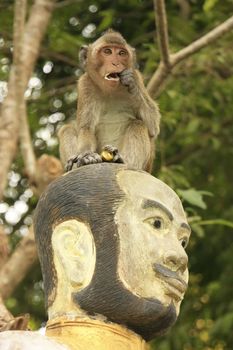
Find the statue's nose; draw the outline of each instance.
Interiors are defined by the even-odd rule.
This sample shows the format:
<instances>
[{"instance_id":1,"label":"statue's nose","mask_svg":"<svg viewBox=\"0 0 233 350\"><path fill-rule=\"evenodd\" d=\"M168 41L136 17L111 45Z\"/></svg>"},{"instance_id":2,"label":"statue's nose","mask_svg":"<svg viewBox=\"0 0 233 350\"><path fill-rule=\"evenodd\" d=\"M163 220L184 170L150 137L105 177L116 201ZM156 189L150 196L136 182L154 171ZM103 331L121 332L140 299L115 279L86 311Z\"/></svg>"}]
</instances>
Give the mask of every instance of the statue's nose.
<instances>
[{"instance_id":1,"label":"statue's nose","mask_svg":"<svg viewBox=\"0 0 233 350\"><path fill-rule=\"evenodd\" d=\"M184 272L186 270L188 262L188 258L186 253L183 249L175 250L171 249L173 250L167 250L164 255L164 265L172 269L172 270Z\"/></svg>"}]
</instances>

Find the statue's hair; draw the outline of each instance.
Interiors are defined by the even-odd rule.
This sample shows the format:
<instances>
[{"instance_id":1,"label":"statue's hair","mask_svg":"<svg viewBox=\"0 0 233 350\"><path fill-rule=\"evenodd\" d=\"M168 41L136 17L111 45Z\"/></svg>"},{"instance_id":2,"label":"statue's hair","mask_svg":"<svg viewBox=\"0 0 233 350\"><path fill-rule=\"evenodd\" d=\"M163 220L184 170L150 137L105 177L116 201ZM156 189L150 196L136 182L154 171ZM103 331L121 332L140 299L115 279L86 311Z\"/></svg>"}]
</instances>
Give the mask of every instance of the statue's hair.
<instances>
[{"instance_id":1,"label":"statue's hair","mask_svg":"<svg viewBox=\"0 0 233 350\"><path fill-rule=\"evenodd\" d=\"M53 253L51 241L52 233L55 226L60 223L67 220L76 218L84 222L88 222L93 233L100 232L103 226L111 225L110 231L114 230L114 217L116 204L124 194L120 189L116 180L116 173L121 169L125 167L124 165L110 164L105 163L101 164L85 166L70 172L64 176L62 176L51 183L42 195L37 205L34 217L34 224L35 238L43 276L46 306L49 307L54 300L56 294L57 278L56 272L53 260Z\"/></svg>"}]
</instances>

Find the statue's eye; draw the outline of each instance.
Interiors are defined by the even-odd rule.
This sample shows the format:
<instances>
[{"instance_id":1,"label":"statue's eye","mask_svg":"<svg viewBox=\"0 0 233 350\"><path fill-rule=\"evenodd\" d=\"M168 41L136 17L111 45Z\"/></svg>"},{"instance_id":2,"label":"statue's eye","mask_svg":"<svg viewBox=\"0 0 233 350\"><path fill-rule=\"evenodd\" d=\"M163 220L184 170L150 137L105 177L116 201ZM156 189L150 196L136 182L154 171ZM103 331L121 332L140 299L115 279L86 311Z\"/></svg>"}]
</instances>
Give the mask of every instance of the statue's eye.
<instances>
[{"instance_id":1,"label":"statue's eye","mask_svg":"<svg viewBox=\"0 0 233 350\"><path fill-rule=\"evenodd\" d=\"M145 222L151 226L154 230L164 230L167 226L167 224L162 217L158 216L154 216L156 217L151 217L146 219L144 222Z\"/></svg>"},{"instance_id":2,"label":"statue's eye","mask_svg":"<svg viewBox=\"0 0 233 350\"><path fill-rule=\"evenodd\" d=\"M181 244L184 249L187 247L188 243L188 238L184 238L186 237L183 238L180 240Z\"/></svg>"},{"instance_id":3,"label":"statue's eye","mask_svg":"<svg viewBox=\"0 0 233 350\"><path fill-rule=\"evenodd\" d=\"M107 55L111 55L112 54L112 50L109 48L104 48L103 51L104 54Z\"/></svg>"},{"instance_id":4,"label":"statue's eye","mask_svg":"<svg viewBox=\"0 0 233 350\"><path fill-rule=\"evenodd\" d=\"M162 219L156 218L153 223L153 226L157 229L158 229L162 228L163 224Z\"/></svg>"}]
</instances>

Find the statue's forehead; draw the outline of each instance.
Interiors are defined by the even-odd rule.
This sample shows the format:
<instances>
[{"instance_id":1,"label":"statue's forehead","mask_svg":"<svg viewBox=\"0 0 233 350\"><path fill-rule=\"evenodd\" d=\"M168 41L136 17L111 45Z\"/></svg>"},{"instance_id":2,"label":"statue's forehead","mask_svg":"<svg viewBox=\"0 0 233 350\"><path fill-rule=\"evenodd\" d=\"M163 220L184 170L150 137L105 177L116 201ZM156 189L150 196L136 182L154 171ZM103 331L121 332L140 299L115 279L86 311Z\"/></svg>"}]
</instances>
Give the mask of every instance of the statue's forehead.
<instances>
[{"instance_id":1,"label":"statue's forehead","mask_svg":"<svg viewBox=\"0 0 233 350\"><path fill-rule=\"evenodd\" d=\"M180 200L176 193L167 185L163 182L149 174L144 172L138 172L131 170L123 170L118 173L117 178L118 183L121 189L126 195L133 199L135 199L136 203L142 203L148 200L148 207L150 206L149 203L155 201L159 203L164 207L168 209L173 215L177 215L184 218L186 217Z\"/></svg>"}]
</instances>

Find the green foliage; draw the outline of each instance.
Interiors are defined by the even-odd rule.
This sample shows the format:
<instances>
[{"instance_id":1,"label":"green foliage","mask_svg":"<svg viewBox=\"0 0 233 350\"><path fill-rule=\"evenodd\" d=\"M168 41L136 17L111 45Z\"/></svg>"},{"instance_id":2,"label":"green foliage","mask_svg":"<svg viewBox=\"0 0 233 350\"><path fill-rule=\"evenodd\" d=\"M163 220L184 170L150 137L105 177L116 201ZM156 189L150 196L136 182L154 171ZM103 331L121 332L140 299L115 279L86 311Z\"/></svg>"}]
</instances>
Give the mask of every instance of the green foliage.
<instances>
[{"instance_id":1,"label":"green foliage","mask_svg":"<svg viewBox=\"0 0 233 350\"><path fill-rule=\"evenodd\" d=\"M209 12L210 10L214 9L215 5L217 4L219 0L205 0L203 7L203 8L205 12Z\"/></svg>"},{"instance_id":2,"label":"green foliage","mask_svg":"<svg viewBox=\"0 0 233 350\"><path fill-rule=\"evenodd\" d=\"M232 194L233 125L232 112L233 76L232 32L180 64L173 73L165 89L158 100L162 116L161 131L157 144L157 156L154 169L154 174L176 190L184 204L193 233L188 250L190 261L190 280L188 292L182 304L180 318L169 334L153 341L154 349L161 350L233 350L233 307L232 296L233 276L232 272L233 256L233 217ZM29 84L28 99L28 118L37 156L46 153L57 155L57 144L56 133L59 127L66 120L74 118L76 110L76 81L81 73L78 64L78 51L80 46L90 42L109 27L119 30L137 50L138 62L147 82L158 65L160 55L157 43L154 20L153 2L148 0L113 1L99 0L94 2L81 0L70 2L58 2L45 39L34 75L35 80ZM177 1L166 1L168 16L170 51L175 52L207 32L226 19L232 11L232 0L220 1L216 0L186 1L191 6L187 19L183 16ZM36 199L28 190L28 185L23 168L23 163L20 155L11 169L5 202L8 207L1 207L0 219L6 224L11 237L12 249L16 245L31 222ZM40 271L38 265L23 282L8 301L8 306L15 314L29 312L31 316L31 325L34 329L47 319L43 307L43 297ZM9 2L0 13L1 32L0 37L0 92L8 76L11 59L13 1ZM17 200L24 201L28 209L14 222L8 222L6 213L8 209L16 210L14 204Z\"/></svg>"},{"instance_id":3,"label":"green foliage","mask_svg":"<svg viewBox=\"0 0 233 350\"><path fill-rule=\"evenodd\" d=\"M178 194L186 201L190 204L194 206L196 206L200 208L205 209L207 208L206 204L203 199L203 194L207 194L209 195L211 194L205 191L198 191L192 188L191 188L187 190L181 190L177 189Z\"/></svg>"}]
</instances>

